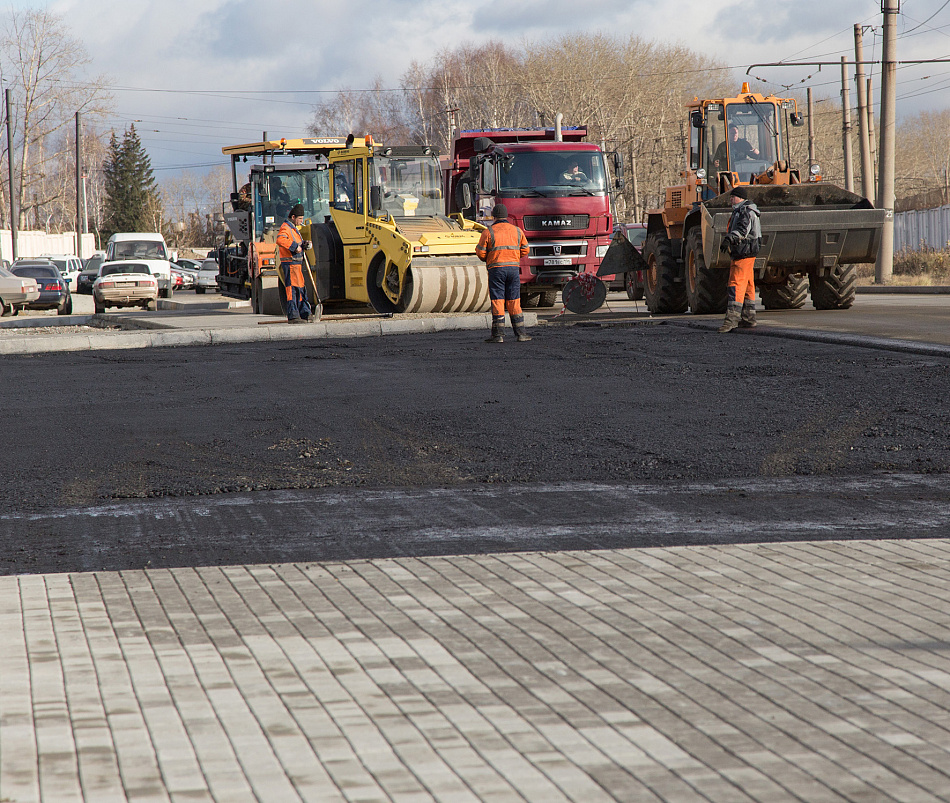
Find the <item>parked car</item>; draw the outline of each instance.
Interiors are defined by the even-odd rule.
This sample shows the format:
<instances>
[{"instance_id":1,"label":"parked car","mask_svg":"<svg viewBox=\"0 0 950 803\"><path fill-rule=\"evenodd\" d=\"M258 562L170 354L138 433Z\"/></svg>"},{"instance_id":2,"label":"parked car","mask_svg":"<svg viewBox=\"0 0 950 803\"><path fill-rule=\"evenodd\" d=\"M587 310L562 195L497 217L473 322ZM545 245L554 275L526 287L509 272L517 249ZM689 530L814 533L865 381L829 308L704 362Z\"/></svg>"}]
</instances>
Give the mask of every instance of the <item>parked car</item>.
<instances>
[{"instance_id":1,"label":"parked car","mask_svg":"<svg viewBox=\"0 0 950 803\"><path fill-rule=\"evenodd\" d=\"M46 259L54 263L69 286L70 292L76 292L78 284L78 276L83 267L83 262L78 257L70 255L41 255L40 259Z\"/></svg>"},{"instance_id":2,"label":"parked car","mask_svg":"<svg viewBox=\"0 0 950 803\"><path fill-rule=\"evenodd\" d=\"M10 271L16 276L35 279L40 293L37 298L24 304L22 308L26 309L41 310L56 309L59 315L67 315L72 313L72 301L68 283L63 277L56 265L47 260L16 260Z\"/></svg>"},{"instance_id":3,"label":"parked car","mask_svg":"<svg viewBox=\"0 0 950 803\"><path fill-rule=\"evenodd\" d=\"M203 294L208 290L218 290L217 278L219 270L217 260L213 258L207 258L202 262L196 277L195 292L199 294Z\"/></svg>"},{"instance_id":4,"label":"parked car","mask_svg":"<svg viewBox=\"0 0 950 803\"><path fill-rule=\"evenodd\" d=\"M195 260L187 258L179 258L174 264L181 268L191 271L196 271L200 268L201 260Z\"/></svg>"},{"instance_id":5,"label":"parked car","mask_svg":"<svg viewBox=\"0 0 950 803\"><path fill-rule=\"evenodd\" d=\"M131 233L115 233L110 237L106 247L106 262L115 261L119 262L132 261L145 264L158 283L161 297L167 297L173 288L170 274L171 262L177 258L177 253L169 251L161 233L152 233L135 232Z\"/></svg>"},{"instance_id":6,"label":"parked car","mask_svg":"<svg viewBox=\"0 0 950 803\"><path fill-rule=\"evenodd\" d=\"M172 269L173 275L177 274L181 280L180 285L176 280L175 290L186 290L194 288L196 280L197 270L194 270L176 265Z\"/></svg>"},{"instance_id":7,"label":"parked car","mask_svg":"<svg viewBox=\"0 0 950 803\"><path fill-rule=\"evenodd\" d=\"M177 291L184 289L185 282L183 274L178 269L173 267L171 270L171 276L174 290Z\"/></svg>"},{"instance_id":8,"label":"parked car","mask_svg":"<svg viewBox=\"0 0 950 803\"><path fill-rule=\"evenodd\" d=\"M102 264L99 275L93 285L95 313L102 313L109 307L128 307L139 306L147 310L150 304L157 303L159 291L157 278L150 273L149 267L145 262L129 261L113 261Z\"/></svg>"},{"instance_id":9,"label":"parked car","mask_svg":"<svg viewBox=\"0 0 950 803\"><path fill-rule=\"evenodd\" d=\"M93 283L98 276L100 266L105 260L105 252L96 252L85 261L82 269L77 278L77 293L91 295Z\"/></svg>"},{"instance_id":10,"label":"parked car","mask_svg":"<svg viewBox=\"0 0 950 803\"><path fill-rule=\"evenodd\" d=\"M8 263L0 266L0 304L2 308L0 312L3 316L16 315L23 306L38 299L40 294L37 282L32 278L19 276L12 273Z\"/></svg>"}]
</instances>

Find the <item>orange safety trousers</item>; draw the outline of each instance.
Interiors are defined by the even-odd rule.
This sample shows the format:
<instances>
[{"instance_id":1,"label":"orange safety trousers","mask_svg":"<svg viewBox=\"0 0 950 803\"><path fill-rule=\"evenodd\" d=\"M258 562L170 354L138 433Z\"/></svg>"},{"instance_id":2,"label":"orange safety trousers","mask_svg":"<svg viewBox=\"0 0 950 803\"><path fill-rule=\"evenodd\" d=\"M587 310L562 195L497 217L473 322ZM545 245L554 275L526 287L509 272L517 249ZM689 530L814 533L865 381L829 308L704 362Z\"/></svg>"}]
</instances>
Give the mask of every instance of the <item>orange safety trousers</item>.
<instances>
[{"instance_id":1,"label":"orange safety trousers","mask_svg":"<svg viewBox=\"0 0 950 803\"><path fill-rule=\"evenodd\" d=\"M510 300L498 299L491 299L491 305L492 315L503 317L507 308L508 313L511 317L522 315L522 310L520 298Z\"/></svg>"},{"instance_id":2,"label":"orange safety trousers","mask_svg":"<svg viewBox=\"0 0 950 803\"><path fill-rule=\"evenodd\" d=\"M733 303L741 304L746 301L754 302L755 298L754 275L755 256L741 259L733 259L730 268L728 286L728 300Z\"/></svg>"}]
</instances>

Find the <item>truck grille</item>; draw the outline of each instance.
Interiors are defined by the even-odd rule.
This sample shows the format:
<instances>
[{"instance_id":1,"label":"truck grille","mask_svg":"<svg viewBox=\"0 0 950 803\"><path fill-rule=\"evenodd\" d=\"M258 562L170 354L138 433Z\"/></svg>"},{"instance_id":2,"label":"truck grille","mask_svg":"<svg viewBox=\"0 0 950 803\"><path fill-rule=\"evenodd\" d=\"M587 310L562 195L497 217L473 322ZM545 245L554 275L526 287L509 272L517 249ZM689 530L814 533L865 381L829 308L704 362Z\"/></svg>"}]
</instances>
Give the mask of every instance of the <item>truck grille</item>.
<instances>
[{"instance_id":1,"label":"truck grille","mask_svg":"<svg viewBox=\"0 0 950 803\"><path fill-rule=\"evenodd\" d=\"M589 227L589 215L583 214L571 215L528 215L523 218L523 227L525 231L543 231L584 230Z\"/></svg>"}]
</instances>

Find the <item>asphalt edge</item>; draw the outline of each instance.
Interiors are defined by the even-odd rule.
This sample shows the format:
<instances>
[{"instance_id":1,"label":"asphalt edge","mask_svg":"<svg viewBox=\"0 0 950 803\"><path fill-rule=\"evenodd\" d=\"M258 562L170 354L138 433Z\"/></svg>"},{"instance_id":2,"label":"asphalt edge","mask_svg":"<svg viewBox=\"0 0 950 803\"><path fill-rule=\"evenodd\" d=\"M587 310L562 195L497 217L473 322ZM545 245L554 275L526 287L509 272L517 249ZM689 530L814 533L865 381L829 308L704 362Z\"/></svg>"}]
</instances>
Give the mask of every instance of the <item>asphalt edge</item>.
<instances>
[{"instance_id":1,"label":"asphalt edge","mask_svg":"<svg viewBox=\"0 0 950 803\"><path fill-rule=\"evenodd\" d=\"M761 322L754 330L734 330L728 336L756 336L773 337L834 345L840 345L912 354L950 358L950 346L889 338L826 332L821 332L814 330L796 330L770 326ZM715 332L719 328L720 322L708 322L667 319L656 323L663 325L669 325Z\"/></svg>"}]
</instances>

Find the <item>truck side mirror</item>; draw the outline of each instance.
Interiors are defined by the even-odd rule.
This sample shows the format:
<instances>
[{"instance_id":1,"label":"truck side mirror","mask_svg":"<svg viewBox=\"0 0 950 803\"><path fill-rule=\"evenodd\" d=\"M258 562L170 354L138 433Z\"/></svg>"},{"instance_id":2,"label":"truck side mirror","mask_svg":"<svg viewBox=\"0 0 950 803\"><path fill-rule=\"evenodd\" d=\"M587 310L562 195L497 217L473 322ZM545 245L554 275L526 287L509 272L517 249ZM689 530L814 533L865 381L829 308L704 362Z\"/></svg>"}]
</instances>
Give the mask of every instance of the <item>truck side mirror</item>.
<instances>
[{"instance_id":1,"label":"truck side mirror","mask_svg":"<svg viewBox=\"0 0 950 803\"><path fill-rule=\"evenodd\" d=\"M703 115L701 111L693 111L690 116L691 124L693 128L700 129L705 128L705 120Z\"/></svg>"},{"instance_id":2,"label":"truck side mirror","mask_svg":"<svg viewBox=\"0 0 950 803\"><path fill-rule=\"evenodd\" d=\"M482 153L488 150L494 143L489 137L476 137L472 142L472 146L475 153Z\"/></svg>"},{"instance_id":3,"label":"truck side mirror","mask_svg":"<svg viewBox=\"0 0 950 803\"><path fill-rule=\"evenodd\" d=\"M796 112L792 113L790 117L791 123L794 127L800 127L804 124L803 115L800 113Z\"/></svg>"},{"instance_id":4,"label":"truck side mirror","mask_svg":"<svg viewBox=\"0 0 950 803\"><path fill-rule=\"evenodd\" d=\"M472 192L470 183L467 181L461 181L456 187L455 198L456 204L460 211L464 211L472 206Z\"/></svg>"},{"instance_id":5,"label":"truck side mirror","mask_svg":"<svg viewBox=\"0 0 950 803\"><path fill-rule=\"evenodd\" d=\"M623 171L624 173L622 154L618 151L613 152L613 168L615 177L619 179L623 177Z\"/></svg>"}]
</instances>

